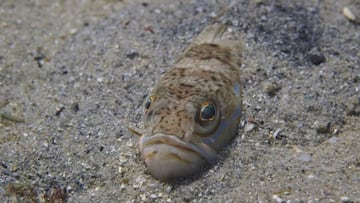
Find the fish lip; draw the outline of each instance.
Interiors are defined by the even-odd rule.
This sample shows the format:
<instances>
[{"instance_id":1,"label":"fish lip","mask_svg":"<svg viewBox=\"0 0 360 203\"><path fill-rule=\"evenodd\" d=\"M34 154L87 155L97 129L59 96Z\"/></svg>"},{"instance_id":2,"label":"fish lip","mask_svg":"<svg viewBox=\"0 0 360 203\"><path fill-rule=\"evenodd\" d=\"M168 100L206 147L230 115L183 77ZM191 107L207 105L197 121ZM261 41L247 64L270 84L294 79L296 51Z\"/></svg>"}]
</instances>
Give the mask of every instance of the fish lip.
<instances>
[{"instance_id":1,"label":"fish lip","mask_svg":"<svg viewBox=\"0 0 360 203\"><path fill-rule=\"evenodd\" d=\"M210 163L214 162L216 158L216 151L207 145L208 144L202 143L196 144L183 141L178 136L167 134L161 133L157 133L150 136L147 136L143 135L140 140L140 148L142 151L145 147L150 146L153 144L166 144L176 148L180 148L191 151L192 152L198 154Z\"/></svg>"}]
</instances>

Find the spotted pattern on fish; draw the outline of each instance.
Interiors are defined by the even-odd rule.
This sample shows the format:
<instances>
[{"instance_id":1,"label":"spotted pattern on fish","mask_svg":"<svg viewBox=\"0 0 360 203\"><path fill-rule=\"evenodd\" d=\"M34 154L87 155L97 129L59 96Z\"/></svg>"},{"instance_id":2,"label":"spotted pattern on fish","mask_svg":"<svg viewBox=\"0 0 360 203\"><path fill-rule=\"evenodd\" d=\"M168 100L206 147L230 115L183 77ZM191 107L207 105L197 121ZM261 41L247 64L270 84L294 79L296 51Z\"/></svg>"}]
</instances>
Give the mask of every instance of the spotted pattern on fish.
<instances>
[{"instance_id":1,"label":"spotted pattern on fish","mask_svg":"<svg viewBox=\"0 0 360 203\"><path fill-rule=\"evenodd\" d=\"M226 26L222 24L216 24L207 27L189 46L184 53L162 77L149 94L145 101L145 112L143 122L144 127L140 141L140 150L144 161L150 173L159 180L167 181L196 174L203 169L206 165L215 161L219 150L230 142L236 134L241 115L241 90L240 86L241 42L223 39L227 30Z\"/></svg>"}]
</instances>

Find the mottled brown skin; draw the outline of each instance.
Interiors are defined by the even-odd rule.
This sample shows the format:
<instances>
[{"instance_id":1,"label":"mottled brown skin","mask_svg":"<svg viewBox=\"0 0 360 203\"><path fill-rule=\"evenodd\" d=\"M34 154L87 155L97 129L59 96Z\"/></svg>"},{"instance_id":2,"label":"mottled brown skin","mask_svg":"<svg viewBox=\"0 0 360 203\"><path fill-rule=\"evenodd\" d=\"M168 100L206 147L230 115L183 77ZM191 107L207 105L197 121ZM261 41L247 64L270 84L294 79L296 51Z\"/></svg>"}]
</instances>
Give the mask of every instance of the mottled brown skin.
<instances>
[{"instance_id":1,"label":"mottled brown skin","mask_svg":"<svg viewBox=\"0 0 360 203\"><path fill-rule=\"evenodd\" d=\"M144 131L140 143L141 152L151 174L157 179L166 180L187 176L197 173L207 162L211 162L214 157L215 152L228 143L234 136L240 119L241 103L240 83L241 49L239 43L223 40L222 36L226 29L224 25L215 25L204 31L200 35L170 69L166 72L158 83L149 94L152 101L144 115ZM206 104L216 105L216 117L210 120L201 119L200 110ZM154 135L169 136L176 139L168 140L178 140L184 144L175 144L179 141L169 142L164 138L157 139L150 145L145 140ZM203 140L215 134L224 134L213 143ZM186 147L188 143L206 153L196 155L195 151ZM225 128L219 133L219 127Z\"/></svg>"}]
</instances>

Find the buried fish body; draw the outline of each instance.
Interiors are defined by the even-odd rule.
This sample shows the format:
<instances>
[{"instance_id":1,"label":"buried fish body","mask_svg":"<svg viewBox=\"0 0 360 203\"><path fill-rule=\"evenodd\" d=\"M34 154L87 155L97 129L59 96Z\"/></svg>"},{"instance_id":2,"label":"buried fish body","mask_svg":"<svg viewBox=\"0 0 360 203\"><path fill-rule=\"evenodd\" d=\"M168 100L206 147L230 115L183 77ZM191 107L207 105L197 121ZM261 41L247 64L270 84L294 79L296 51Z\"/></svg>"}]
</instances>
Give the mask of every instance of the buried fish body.
<instances>
[{"instance_id":1,"label":"buried fish body","mask_svg":"<svg viewBox=\"0 0 360 203\"><path fill-rule=\"evenodd\" d=\"M217 152L224 146L229 143L236 134L241 116L241 92L240 83L241 47L239 42L223 39L227 30L226 26L222 24L216 24L207 27L190 45L172 67L163 76L149 94L144 103L145 113L143 120L144 130L140 139L140 149L142 157L150 173L159 180L167 181L196 174L208 163L212 163L216 160Z\"/></svg>"}]
</instances>

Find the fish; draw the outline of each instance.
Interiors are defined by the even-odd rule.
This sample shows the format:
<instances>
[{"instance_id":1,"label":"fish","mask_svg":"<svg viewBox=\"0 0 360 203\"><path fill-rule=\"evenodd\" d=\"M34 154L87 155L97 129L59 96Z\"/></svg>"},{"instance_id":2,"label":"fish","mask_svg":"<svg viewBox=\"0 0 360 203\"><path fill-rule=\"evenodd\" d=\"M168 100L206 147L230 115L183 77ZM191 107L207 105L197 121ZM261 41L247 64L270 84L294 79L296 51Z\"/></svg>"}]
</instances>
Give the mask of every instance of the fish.
<instances>
[{"instance_id":1,"label":"fish","mask_svg":"<svg viewBox=\"0 0 360 203\"><path fill-rule=\"evenodd\" d=\"M242 93L240 77L240 70L242 63L242 45L241 40L231 40L225 37L229 30L225 24L216 23L208 26L196 37L183 53L163 75L146 97L144 103L143 127L139 143L141 156L150 174L156 179L163 181L172 181L193 176L204 170L208 165L217 162L218 154L223 147L229 144L236 135L242 114Z\"/></svg>"}]
</instances>

